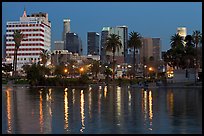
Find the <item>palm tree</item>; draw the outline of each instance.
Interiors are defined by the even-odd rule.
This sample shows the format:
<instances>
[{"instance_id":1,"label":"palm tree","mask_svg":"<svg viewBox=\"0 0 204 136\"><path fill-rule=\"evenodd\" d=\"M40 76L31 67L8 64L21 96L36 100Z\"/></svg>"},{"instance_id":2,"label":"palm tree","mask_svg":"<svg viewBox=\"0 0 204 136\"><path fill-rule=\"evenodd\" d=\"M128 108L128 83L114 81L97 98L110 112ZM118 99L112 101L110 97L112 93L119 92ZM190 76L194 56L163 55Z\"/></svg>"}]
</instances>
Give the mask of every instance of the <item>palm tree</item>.
<instances>
[{"instance_id":1,"label":"palm tree","mask_svg":"<svg viewBox=\"0 0 204 136\"><path fill-rule=\"evenodd\" d=\"M92 63L91 68L90 66L90 70L94 73L95 73L95 79L97 79L97 75L100 71L100 62L96 60L95 59Z\"/></svg>"},{"instance_id":2,"label":"palm tree","mask_svg":"<svg viewBox=\"0 0 204 136\"><path fill-rule=\"evenodd\" d=\"M172 50L172 54L173 58L176 63L177 69L181 66L181 63L180 63L182 59L182 57L184 53L184 42L182 37L178 34L173 34L175 35L171 36L170 42Z\"/></svg>"},{"instance_id":3,"label":"palm tree","mask_svg":"<svg viewBox=\"0 0 204 136\"><path fill-rule=\"evenodd\" d=\"M188 35L186 36L184 41L186 42L185 51L185 55L183 60L186 62L184 63L187 68L192 67L193 67L194 63L193 65L195 56L195 51L193 41L193 39L191 35Z\"/></svg>"},{"instance_id":4,"label":"palm tree","mask_svg":"<svg viewBox=\"0 0 204 136\"><path fill-rule=\"evenodd\" d=\"M20 30L16 30L15 32L14 30L14 36L13 34L15 45L14 52L13 67L13 77L17 76L16 75L17 63L17 54L18 50L21 45L21 41L23 40L24 36L21 32Z\"/></svg>"},{"instance_id":5,"label":"palm tree","mask_svg":"<svg viewBox=\"0 0 204 136\"><path fill-rule=\"evenodd\" d=\"M67 65L69 73L71 76L72 77L75 75L76 71L75 66L76 68L77 61L73 59L69 59L71 60L68 60L68 65Z\"/></svg>"},{"instance_id":6,"label":"palm tree","mask_svg":"<svg viewBox=\"0 0 204 136\"><path fill-rule=\"evenodd\" d=\"M49 58L49 51L47 50L43 50L45 49L42 50L40 55L42 64L45 66L45 65L47 62Z\"/></svg>"},{"instance_id":7,"label":"palm tree","mask_svg":"<svg viewBox=\"0 0 204 136\"><path fill-rule=\"evenodd\" d=\"M201 41L202 43L202 33L200 31L196 30L197 31L193 31L193 33L192 38L193 36L193 41L196 47L196 67L198 67L198 59L197 54L198 50L197 52L198 46L198 45Z\"/></svg>"},{"instance_id":8,"label":"palm tree","mask_svg":"<svg viewBox=\"0 0 204 136\"><path fill-rule=\"evenodd\" d=\"M113 55L112 61L113 63L113 67L112 65L113 69L113 73L112 75L113 77L113 81L115 78L115 53L117 48L118 52L120 47L121 49L122 45L122 44L120 40L120 36L119 36L115 34L110 34L110 35L107 39L106 44L105 42L106 47L106 51L111 51Z\"/></svg>"},{"instance_id":9,"label":"palm tree","mask_svg":"<svg viewBox=\"0 0 204 136\"><path fill-rule=\"evenodd\" d=\"M170 43L172 48L175 48L179 46L184 46L184 42L182 37L178 34L173 34L175 35L171 36Z\"/></svg>"},{"instance_id":10,"label":"palm tree","mask_svg":"<svg viewBox=\"0 0 204 136\"><path fill-rule=\"evenodd\" d=\"M138 49L142 47L142 41L141 40L142 38L140 34L141 33L135 32L134 31L130 33L130 39L128 41L128 46L129 48L133 48L133 72L135 75L135 53L136 49Z\"/></svg>"}]
</instances>

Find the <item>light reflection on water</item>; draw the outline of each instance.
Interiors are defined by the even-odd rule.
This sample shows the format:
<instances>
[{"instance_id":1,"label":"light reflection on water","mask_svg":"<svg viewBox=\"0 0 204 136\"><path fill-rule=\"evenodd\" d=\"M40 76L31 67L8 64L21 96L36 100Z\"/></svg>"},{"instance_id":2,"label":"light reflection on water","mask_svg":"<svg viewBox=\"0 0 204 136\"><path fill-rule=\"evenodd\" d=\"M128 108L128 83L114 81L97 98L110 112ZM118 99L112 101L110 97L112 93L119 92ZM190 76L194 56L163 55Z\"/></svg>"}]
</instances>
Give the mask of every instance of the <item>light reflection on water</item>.
<instances>
[{"instance_id":1,"label":"light reflection on water","mask_svg":"<svg viewBox=\"0 0 204 136\"><path fill-rule=\"evenodd\" d=\"M158 134L163 133L169 134L170 133L202 133L202 88L187 89L167 88L154 88L146 90L124 86L90 86L87 88L20 88L2 88L2 130L3 134L32 133L51 133L55 134L72 133L143 133L141 134L150 133L154 133Z\"/></svg>"},{"instance_id":2,"label":"light reflection on water","mask_svg":"<svg viewBox=\"0 0 204 136\"><path fill-rule=\"evenodd\" d=\"M7 100L6 102L7 108L6 106L7 120L8 127L7 132L8 134L12 134L12 129L13 131L12 126L12 118L11 113L12 115L11 101L12 103L11 98L12 100L11 95L11 88L7 88L6 92L6 96Z\"/></svg>"}]
</instances>

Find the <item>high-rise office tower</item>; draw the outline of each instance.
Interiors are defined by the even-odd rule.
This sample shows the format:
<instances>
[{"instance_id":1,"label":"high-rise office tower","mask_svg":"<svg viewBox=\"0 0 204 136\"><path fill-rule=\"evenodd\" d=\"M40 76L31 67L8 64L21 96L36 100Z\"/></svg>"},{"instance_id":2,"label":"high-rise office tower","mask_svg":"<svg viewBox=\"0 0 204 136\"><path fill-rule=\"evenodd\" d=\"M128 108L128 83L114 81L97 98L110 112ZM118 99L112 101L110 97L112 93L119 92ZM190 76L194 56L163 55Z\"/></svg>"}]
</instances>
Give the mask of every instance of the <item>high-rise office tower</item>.
<instances>
[{"instance_id":1,"label":"high-rise office tower","mask_svg":"<svg viewBox=\"0 0 204 136\"><path fill-rule=\"evenodd\" d=\"M99 55L99 33L95 32L88 32L87 35L87 49L88 47L87 51L87 55Z\"/></svg>"},{"instance_id":2,"label":"high-rise office tower","mask_svg":"<svg viewBox=\"0 0 204 136\"><path fill-rule=\"evenodd\" d=\"M177 32L184 40L187 34L187 28L185 27L179 27L177 28Z\"/></svg>"},{"instance_id":3,"label":"high-rise office tower","mask_svg":"<svg viewBox=\"0 0 204 136\"><path fill-rule=\"evenodd\" d=\"M107 37L111 34L115 34L119 36L120 38L120 39L122 46L119 50L120 51L116 51L115 54L116 63L120 64L125 62L127 58L127 51L128 35L128 27L126 26L118 26L114 27L105 27L102 29L101 42L101 49L102 47L101 51L103 48L103 51L101 55L104 55L105 52L106 56L112 56L112 53L108 51L105 50L105 43L107 39ZM104 56L101 57L104 58Z\"/></svg>"},{"instance_id":4,"label":"high-rise office tower","mask_svg":"<svg viewBox=\"0 0 204 136\"><path fill-rule=\"evenodd\" d=\"M185 27L178 27L177 30L177 34L178 34L183 38L181 39L185 40L185 38L187 34L187 28ZM184 40L184 45L185 47L186 42Z\"/></svg>"},{"instance_id":5,"label":"high-rise office tower","mask_svg":"<svg viewBox=\"0 0 204 136\"><path fill-rule=\"evenodd\" d=\"M140 59L139 63L140 62L143 64L148 62L151 56L152 57L154 58L154 61L159 61L161 58L161 39L159 38L142 38L142 43L143 43L141 48L140 51Z\"/></svg>"},{"instance_id":6,"label":"high-rise office tower","mask_svg":"<svg viewBox=\"0 0 204 136\"><path fill-rule=\"evenodd\" d=\"M63 31L62 40L64 41L64 45L66 45L66 33L69 33L70 31L70 21L72 20L68 19L64 19L63 22Z\"/></svg>"},{"instance_id":7,"label":"high-rise office tower","mask_svg":"<svg viewBox=\"0 0 204 136\"><path fill-rule=\"evenodd\" d=\"M11 57L13 60L14 53L14 49L15 45L14 41L13 36L15 30L20 30L24 36L25 37L23 41L22 40L21 45L18 51L17 66L17 68L19 68L23 65L27 63L36 63L41 60L40 59L40 55L42 52L42 50L46 50L50 51L51 47L51 24L49 20L48 19L48 15L47 13L43 13L41 12L32 14L27 16L26 11L25 9L22 17L20 17L20 21L11 21L7 22L6 35L6 55Z\"/></svg>"},{"instance_id":8,"label":"high-rise office tower","mask_svg":"<svg viewBox=\"0 0 204 136\"><path fill-rule=\"evenodd\" d=\"M74 53L78 53L80 56L82 53L82 42L79 36L78 35L78 34L71 32L69 33L67 33L66 36L66 43L65 50L69 50L67 51Z\"/></svg>"},{"instance_id":9,"label":"high-rise office tower","mask_svg":"<svg viewBox=\"0 0 204 136\"><path fill-rule=\"evenodd\" d=\"M101 34L101 45L100 49L101 47L100 52L100 61L103 63L107 62L106 61L106 51L105 44L107 39L109 35L110 27L103 27Z\"/></svg>"}]
</instances>

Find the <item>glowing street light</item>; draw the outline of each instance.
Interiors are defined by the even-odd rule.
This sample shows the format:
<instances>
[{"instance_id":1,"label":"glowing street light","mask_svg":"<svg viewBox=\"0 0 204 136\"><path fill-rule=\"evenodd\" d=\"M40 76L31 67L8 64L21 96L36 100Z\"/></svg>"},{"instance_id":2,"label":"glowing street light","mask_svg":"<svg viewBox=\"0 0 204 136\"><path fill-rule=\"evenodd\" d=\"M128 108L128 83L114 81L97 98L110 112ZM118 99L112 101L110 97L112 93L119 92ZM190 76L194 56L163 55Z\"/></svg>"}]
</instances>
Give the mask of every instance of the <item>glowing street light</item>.
<instances>
[{"instance_id":1,"label":"glowing street light","mask_svg":"<svg viewBox=\"0 0 204 136\"><path fill-rule=\"evenodd\" d=\"M83 66L81 69L80 67L80 72L83 72L84 70Z\"/></svg>"},{"instance_id":2,"label":"glowing street light","mask_svg":"<svg viewBox=\"0 0 204 136\"><path fill-rule=\"evenodd\" d=\"M68 71L68 69L65 68L64 71L66 74Z\"/></svg>"},{"instance_id":3,"label":"glowing street light","mask_svg":"<svg viewBox=\"0 0 204 136\"><path fill-rule=\"evenodd\" d=\"M83 67L79 69L81 75L83 73L84 69Z\"/></svg>"},{"instance_id":4,"label":"glowing street light","mask_svg":"<svg viewBox=\"0 0 204 136\"><path fill-rule=\"evenodd\" d=\"M149 71L153 71L153 68L151 67L149 67Z\"/></svg>"}]
</instances>

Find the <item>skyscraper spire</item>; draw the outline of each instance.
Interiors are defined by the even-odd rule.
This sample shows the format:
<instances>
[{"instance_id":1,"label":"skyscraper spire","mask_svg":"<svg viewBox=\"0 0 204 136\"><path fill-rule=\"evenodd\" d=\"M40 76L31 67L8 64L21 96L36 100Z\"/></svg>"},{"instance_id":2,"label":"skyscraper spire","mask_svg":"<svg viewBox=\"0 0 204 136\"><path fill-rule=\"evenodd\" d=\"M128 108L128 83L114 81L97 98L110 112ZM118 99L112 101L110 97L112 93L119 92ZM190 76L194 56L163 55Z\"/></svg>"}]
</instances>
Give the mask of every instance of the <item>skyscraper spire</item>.
<instances>
[{"instance_id":1,"label":"skyscraper spire","mask_svg":"<svg viewBox=\"0 0 204 136\"><path fill-rule=\"evenodd\" d=\"M22 17L27 17L25 6L24 7L24 12Z\"/></svg>"}]
</instances>

